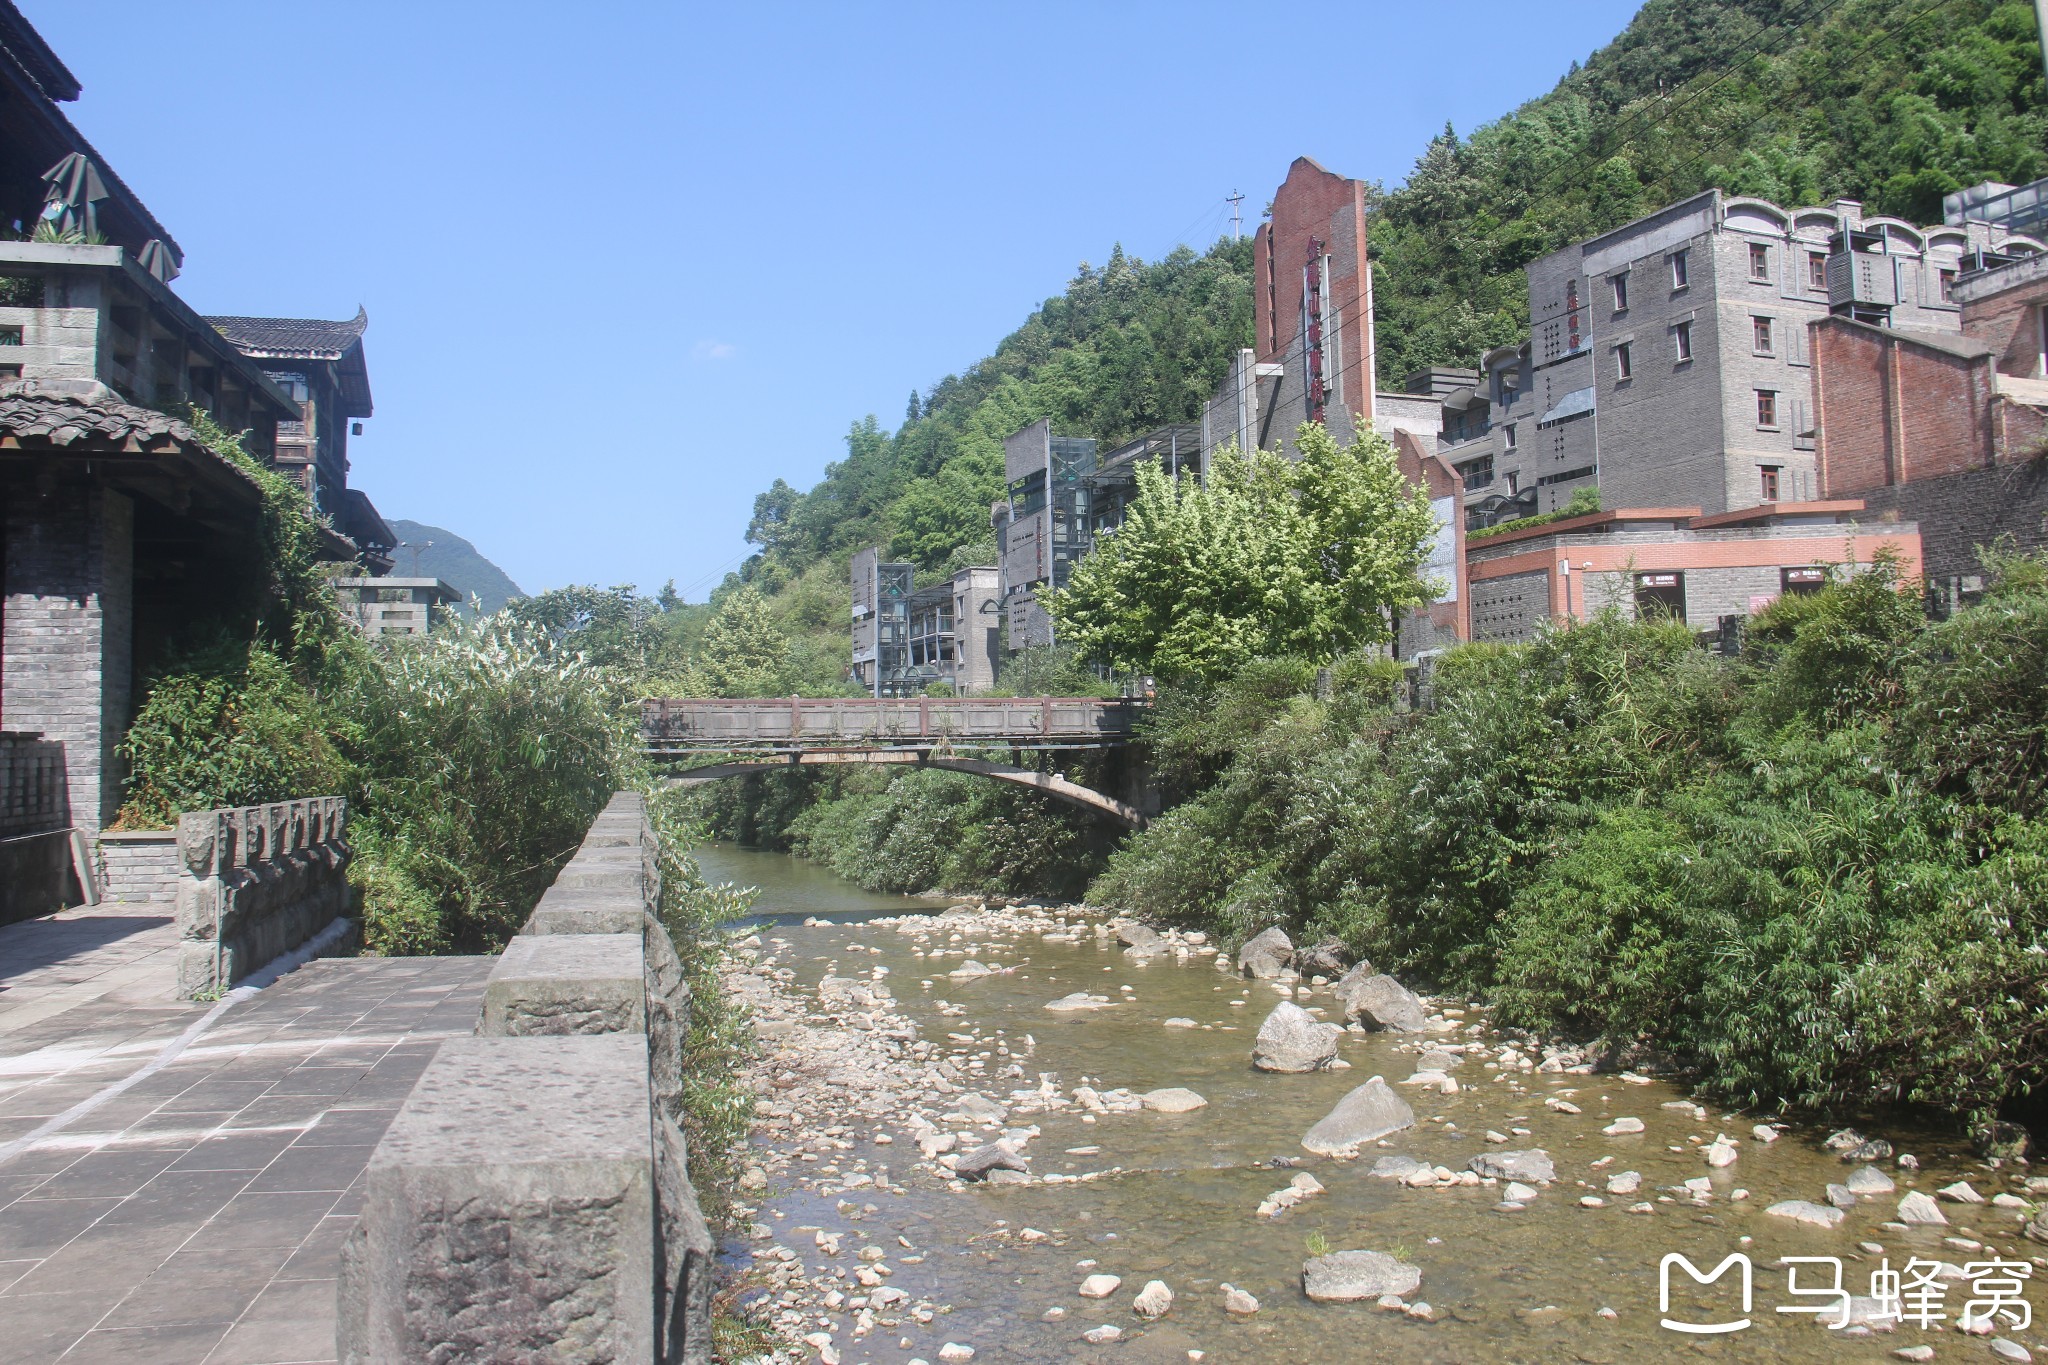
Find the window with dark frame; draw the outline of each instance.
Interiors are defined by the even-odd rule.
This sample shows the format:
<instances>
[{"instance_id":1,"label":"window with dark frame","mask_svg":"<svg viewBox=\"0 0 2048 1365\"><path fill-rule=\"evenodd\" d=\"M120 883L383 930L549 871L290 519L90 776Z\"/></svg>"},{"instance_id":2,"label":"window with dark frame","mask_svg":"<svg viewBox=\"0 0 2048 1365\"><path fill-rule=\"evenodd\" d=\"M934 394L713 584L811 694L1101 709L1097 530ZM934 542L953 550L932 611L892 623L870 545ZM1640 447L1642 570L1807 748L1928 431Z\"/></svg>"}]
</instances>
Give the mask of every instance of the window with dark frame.
<instances>
[{"instance_id":1,"label":"window with dark frame","mask_svg":"<svg viewBox=\"0 0 2048 1365\"><path fill-rule=\"evenodd\" d=\"M1939 296L1943 303L1954 303L1953 290L1957 275L1956 269L1940 269L1937 273Z\"/></svg>"},{"instance_id":2,"label":"window with dark frame","mask_svg":"<svg viewBox=\"0 0 2048 1365\"><path fill-rule=\"evenodd\" d=\"M1504 443L1507 450L1511 451L1517 448L1517 435L1516 424L1510 423L1504 427Z\"/></svg>"},{"instance_id":3,"label":"window with dark frame","mask_svg":"<svg viewBox=\"0 0 2048 1365\"><path fill-rule=\"evenodd\" d=\"M1629 306L1628 297L1628 275L1624 273L1611 277L1613 300L1613 312L1626 312Z\"/></svg>"},{"instance_id":4,"label":"window with dark frame","mask_svg":"<svg viewBox=\"0 0 2048 1365\"><path fill-rule=\"evenodd\" d=\"M1690 362L1693 358L1692 333L1692 322L1687 321L1676 324L1674 331L1675 353L1677 363Z\"/></svg>"},{"instance_id":5,"label":"window with dark frame","mask_svg":"<svg viewBox=\"0 0 2048 1365\"><path fill-rule=\"evenodd\" d=\"M1760 466L1760 490L1761 500L1767 503L1779 501L1780 480L1781 466Z\"/></svg>"},{"instance_id":6,"label":"window with dark frame","mask_svg":"<svg viewBox=\"0 0 2048 1365\"><path fill-rule=\"evenodd\" d=\"M1616 345L1614 349L1616 375L1617 381L1624 381L1632 378L1632 366L1631 343L1623 342Z\"/></svg>"},{"instance_id":7,"label":"window with dark frame","mask_svg":"<svg viewBox=\"0 0 2048 1365\"><path fill-rule=\"evenodd\" d=\"M1813 290L1825 292L1827 288L1826 271L1826 257L1825 253L1810 250L1807 254L1808 278L1808 285Z\"/></svg>"},{"instance_id":8,"label":"window with dark frame","mask_svg":"<svg viewBox=\"0 0 2048 1365\"><path fill-rule=\"evenodd\" d=\"M1749 243L1748 248L1750 279L1757 281L1767 281L1769 277L1769 256L1767 246L1759 243Z\"/></svg>"},{"instance_id":9,"label":"window with dark frame","mask_svg":"<svg viewBox=\"0 0 2048 1365\"><path fill-rule=\"evenodd\" d=\"M1773 428L1777 426L1777 408L1778 392L1773 390L1759 389L1755 391L1756 397L1757 427L1762 428Z\"/></svg>"},{"instance_id":10,"label":"window with dark frame","mask_svg":"<svg viewBox=\"0 0 2048 1365\"><path fill-rule=\"evenodd\" d=\"M1672 286L1674 290L1685 289L1688 285L1688 251L1680 250L1670 255Z\"/></svg>"},{"instance_id":11,"label":"window with dark frame","mask_svg":"<svg viewBox=\"0 0 2048 1365\"><path fill-rule=\"evenodd\" d=\"M1753 345L1756 353L1764 355L1774 354L1772 318L1757 316L1752 318L1753 328Z\"/></svg>"}]
</instances>

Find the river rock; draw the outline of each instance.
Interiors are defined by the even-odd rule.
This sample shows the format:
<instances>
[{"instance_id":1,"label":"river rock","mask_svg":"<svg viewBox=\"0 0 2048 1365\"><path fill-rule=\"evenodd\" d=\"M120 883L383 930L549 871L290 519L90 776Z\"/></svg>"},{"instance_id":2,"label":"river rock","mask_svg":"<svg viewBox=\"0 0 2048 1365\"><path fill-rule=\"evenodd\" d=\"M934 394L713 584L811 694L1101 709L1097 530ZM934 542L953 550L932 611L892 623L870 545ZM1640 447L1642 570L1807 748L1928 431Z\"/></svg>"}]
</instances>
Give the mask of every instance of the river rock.
<instances>
[{"instance_id":1,"label":"river rock","mask_svg":"<svg viewBox=\"0 0 2048 1365\"><path fill-rule=\"evenodd\" d=\"M1984 1202L1983 1196L1966 1181L1959 1181L1948 1186L1940 1188L1938 1194L1955 1202L1969 1204L1980 1204Z\"/></svg>"},{"instance_id":2,"label":"river rock","mask_svg":"<svg viewBox=\"0 0 2048 1365\"><path fill-rule=\"evenodd\" d=\"M1826 1228L1832 1228L1840 1224L1846 1216L1841 1209L1804 1200L1785 1200L1771 1205L1764 1211L1768 1214Z\"/></svg>"},{"instance_id":3,"label":"river rock","mask_svg":"<svg viewBox=\"0 0 2048 1365\"><path fill-rule=\"evenodd\" d=\"M1631 1170L1621 1172L1609 1177L1606 1186L1608 1193L1616 1195L1629 1195L1637 1193L1641 1187L1642 1179L1640 1173Z\"/></svg>"},{"instance_id":4,"label":"river rock","mask_svg":"<svg viewBox=\"0 0 2048 1365\"><path fill-rule=\"evenodd\" d=\"M1170 1309L1173 1301L1172 1291L1164 1282L1156 1279L1147 1283L1134 1299L1133 1310L1138 1316L1149 1320L1161 1317Z\"/></svg>"},{"instance_id":5,"label":"river rock","mask_svg":"<svg viewBox=\"0 0 2048 1365\"><path fill-rule=\"evenodd\" d=\"M1283 930L1276 925L1263 931L1246 942L1240 949L1236 960L1239 971L1258 979L1268 980L1276 978L1287 968L1294 951L1292 942Z\"/></svg>"},{"instance_id":6,"label":"river rock","mask_svg":"<svg viewBox=\"0 0 2048 1365\"><path fill-rule=\"evenodd\" d=\"M1145 1109L1166 1113L1184 1113L1206 1106L1207 1100L1197 1093L1184 1088L1173 1087L1160 1089L1145 1093L1140 1097Z\"/></svg>"},{"instance_id":7,"label":"river rock","mask_svg":"<svg viewBox=\"0 0 2048 1365\"><path fill-rule=\"evenodd\" d=\"M1423 1052L1416 1060L1417 1070L1447 1072L1461 1065L1464 1058L1458 1054L1435 1048Z\"/></svg>"},{"instance_id":8,"label":"river rock","mask_svg":"<svg viewBox=\"0 0 2048 1365\"><path fill-rule=\"evenodd\" d=\"M1097 1273L1088 1275L1081 1283L1078 1291L1081 1296L1098 1299L1107 1297L1115 1292L1122 1282L1120 1277L1105 1273Z\"/></svg>"},{"instance_id":9,"label":"river rock","mask_svg":"<svg viewBox=\"0 0 2048 1365\"><path fill-rule=\"evenodd\" d=\"M1357 1021L1369 1028L1409 1032L1420 1031L1427 1027L1428 1017L1419 999L1392 977L1384 974L1360 976L1355 968L1334 987L1346 1022Z\"/></svg>"},{"instance_id":10,"label":"river rock","mask_svg":"<svg viewBox=\"0 0 2048 1365\"><path fill-rule=\"evenodd\" d=\"M1851 1172L1844 1183L1851 1193L1862 1196L1890 1193L1896 1188L1891 1178L1874 1166L1864 1165Z\"/></svg>"},{"instance_id":11,"label":"river rock","mask_svg":"<svg viewBox=\"0 0 2048 1365\"><path fill-rule=\"evenodd\" d=\"M1738 1158L1738 1151L1735 1145L1723 1136L1719 1136L1716 1141L1705 1148L1703 1154L1708 1166L1719 1169L1734 1164Z\"/></svg>"},{"instance_id":12,"label":"river rock","mask_svg":"<svg viewBox=\"0 0 2048 1365\"><path fill-rule=\"evenodd\" d=\"M1300 1006L1288 1001L1276 1005L1259 1030L1253 1052L1253 1065L1262 1070L1289 1073L1299 1073L1325 1069L1336 1059L1338 1041L1342 1031L1337 1025L1321 1023Z\"/></svg>"},{"instance_id":13,"label":"river rock","mask_svg":"<svg viewBox=\"0 0 2048 1365\"><path fill-rule=\"evenodd\" d=\"M1367 1174L1378 1178L1402 1181L1419 1171L1432 1171L1431 1166L1406 1155L1390 1154L1379 1158Z\"/></svg>"},{"instance_id":14,"label":"river rock","mask_svg":"<svg viewBox=\"0 0 2048 1365\"><path fill-rule=\"evenodd\" d=\"M1921 1191L1912 1191L1901 1198L1898 1205L1898 1221L1910 1224L1935 1225L1946 1225L1948 1221L1933 1198Z\"/></svg>"},{"instance_id":15,"label":"river rock","mask_svg":"<svg viewBox=\"0 0 2048 1365\"><path fill-rule=\"evenodd\" d=\"M1535 1188L1517 1181L1509 1181L1502 1191L1504 1200L1526 1205L1539 1197L1539 1191Z\"/></svg>"},{"instance_id":16,"label":"river rock","mask_svg":"<svg viewBox=\"0 0 2048 1365\"><path fill-rule=\"evenodd\" d=\"M1342 1098L1329 1114L1314 1124L1300 1144L1307 1150L1318 1155L1334 1155L1353 1150L1365 1143L1414 1126L1414 1110L1378 1076L1374 1076ZM1376 1163L1373 1174L1383 1174ZM1383 1158L1382 1162L1390 1160L1407 1160L1403 1158Z\"/></svg>"},{"instance_id":17,"label":"river rock","mask_svg":"<svg viewBox=\"0 0 2048 1365\"><path fill-rule=\"evenodd\" d=\"M987 1144L960 1157L954 1168L955 1174L966 1180L987 1180L996 1172L1003 1171L1028 1174L1028 1161L1004 1141Z\"/></svg>"},{"instance_id":18,"label":"river rock","mask_svg":"<svg viewBox=\"0 0 2048 1365\"><path fill-rule=\"evenodd\" d=\"M1839 1158L1846 1161L1871 1162L1892 1157L1894 1150L1892 1144L1884 1139L1872 1139L1842 1152Z\"/></svg>"},{"instance_id":19,"label":"river rock","mask_svg":"<svg viewBox=\"0 0 2048 1365\"><path fill-rule=\"evenodd\" d=\"M1351 1302L1391 1295L1407 1295L1419 1287L1423 1275L1418 1268L1381 1253L1367 1250L1347 1250L1313 1258L1304 1262L1302 1270L1304 1293L1312 1300L1320 1302Z\"/></svg>"},{"instance_id":20,"label":"river rock","mask_svg":"<svg viewBox=\"0 0 2048 1365\"><path fill-rule=\"evenodd\" d=\"M1094 1010L1112 1007L1113 1003L1105 997L1092 996L1085 992L1075 992L1069 995L1048 1003L1044 1008L1056 1012L1073 1012Z\"/></svg>"},{"instance_id":21,"label":"river rock","mask_svg":"<svg viewBox=\"0 0 2048 1365\"><path fill-rule=\"evenodd\" d=\"M993 974L995 970L978 961L969 959L948 974L953 979L970 979Z\"/></svg>"},{"instance_id":22,"label":"river rock","mask_svg":"<svg viewBox=\"0 0 2048 1365\"><path fill-rule=\"evenodd\" d=\"M2006 1338L1999 1338L1989 1342L1989 1351L1991 1355L2001 1360L2012 1362L2016 1365L2030 1365L2033 1359L2031 1352L2025 1346Z\"/></svg>"},{"instance_id":23,"label":"river rock","mask_svg":"<svg viewBox=\"0 0 2048 1365\"><path fill-rule=\"evenodd\" d=\"M1542 1148L1515 1151L1483 1152L1473 1157L1467 1167L1483 1178L1539 1183L1551 1182L1556 1178L1553 1162Z\"/></svg>"},{"instance_id":24,"label":"river rock","mask_svg":"<svg viewBox=\"0 0 2048 1365\"><path fill-rule=\"evenodd\" d=\"M952 1365L972 1360L976 1353L973 1347L958 1342L947 1342L941 1346L937 1354L940 1360Z\"/></svg>"},{"instance_id":25,"label":"river rock","mask_svg":"<svg viewBox=\"0 0 2048 1365\"><path fill-rule=\"evenodd\" d=\"M1174 1017L1164 1020L1164 1027L1171 1028L1183 1028L1192 1029L1198 1026L1194 1019L1183 1017Z\"/></svg>"},{"instance_id":26,"label":"river rock","mask_svg":"<svg viewBox=\"0 0 2048 1365\"><path fill-rule=\"evenodd\" d=\"M1831 1183L1826 1186L1826 1197L1829 1204L1836 1209L1846 1210L1855 1206L1858 1198L1845 1184Z\"/></svg>"},{"instance_id":27,"label":"river rock","mask_svg":"<svg viewBox=\"0 0 2048 1365\"><path fill-rule=\"evenodd\" d=\"M1332 978L1342 977L1350 965L1350 954L1341 941L1335 938L1325 938L1312 947L1302 947L1294 958L1294 969L1304 978L1320 974Z\"/></svg>"},{"instance_id":28,"label":"river rock","mask_svg":"<svg viewBox=\"0 0 2048 1365\"><path fill-rule=\"evenodd\" d=\"M1122 1336L1122 1329L1113 1324L1102 1324L1083 1333L1083 1340L1093 1345L1112 1344L1120 1340Z\"/></svg>"},{"instance_id":29,"label":"river rock","mask_svg":"<svg viewBox=\"0 0 2048 1365\"><path fill-rule=\"evenodd\" d=\"M1169 952L1170 948L1166 941L1159 933L1148 926L1132 921L1120 921L1116 928L1117 937L1125 947L1125 956L1135 958L1143 958L1160 955Z\"/></svg>"},{"instance_id":30,"label":"river rock","mask_svg":"<svg viewBox=\"0 0 2048 1365\"><path fill-rule=\"evenodd\" d=\"M2017 1124L2003 1121L1994 1121L1977 1128L1972 1135L1980 1153L1987 1158L2003 1160L2020 1160L2027 1157L2032 1147L2031 1136L2027 1129Z\"/></svg>"},{"instance_id":31,"label":"river rock","mask_svg":"<svg viewBox=\"0 0 2048 1365\"><path fill-rule=\"evenodd\" d=\"M1625 1116L1617 1118L1601 1130L1604 1135L1615 1136L1639 1134L1645 1131L1645 1125L1640 1118Z\"/></svg>"},{"instance_id":32,"label":"river rock","mask_svg":"<svg viewBox=\"0 0 2048 1365\"><path fill-rule=\"evenodd\" d=\"M1006 1118L1008 1111L1004 1106L976 1092L969 1092L961 1095L951 1102L951 1108L976 1122L1000 1122Z\"/></svg>"},{"instance_id":33,"label":"river rock","mask_svg":"<svg viewBox=\"0 0 2048 1365\"><path fill-rule=\"evenodd\" d=\"M1224 1310L1233 1316L1246 1317L1259 1313L1261 1306L1260 1301L1250 1293L1226 1283L1221 1286Z\"/></svg>"}]
</instances>

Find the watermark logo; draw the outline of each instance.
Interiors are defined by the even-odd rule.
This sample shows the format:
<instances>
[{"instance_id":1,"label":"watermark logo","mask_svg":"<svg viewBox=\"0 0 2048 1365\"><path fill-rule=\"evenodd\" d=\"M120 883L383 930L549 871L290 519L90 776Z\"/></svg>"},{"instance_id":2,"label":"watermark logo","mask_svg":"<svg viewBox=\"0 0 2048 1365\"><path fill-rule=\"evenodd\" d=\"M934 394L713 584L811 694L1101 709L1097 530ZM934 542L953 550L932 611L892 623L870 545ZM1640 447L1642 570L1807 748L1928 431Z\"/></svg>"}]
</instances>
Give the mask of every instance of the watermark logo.
<instances>
[{"instance_id":1,"label":"watermark logo","mask_svg":"<svg viewBox=\"0 0 2048 1365\"><path fill-rule=\"evenodd\" d=\"M2032 1311L2025 1294L2034 1268L2028 1261L1995 1259L1957 1266L1913 1256L1896 1271L1887 1257L1870 1273L1868 1299L1859 1304L1845 1283L1842 1259L1829 1256L1786 1256L1776 1263L1786 1271L1785 1294L1795 1302L1775 1306L1775 1313L1811 1315L1831 1330L1843 1330L1855 1320L1934 1328L1951 1322L1965 1332L2023 1331L2032 1325ZM1661 1259L1659 1269L1661 1325L1668 1330L1695 1335L1716 1335L1740 1331L1753 1326L1754 1268L1749 1255L1737 1251L1705 1273L1686 1256L1672 1252ZM1742 1317L1710 1322L1687 1322L1670 1316L1673 1269L1680 1269L1697 1285L1713 1285L1734 1269ZM1963 1299L1959 1311L1950 1319L1951 1293Z\"/></svg>"}]
</instances>

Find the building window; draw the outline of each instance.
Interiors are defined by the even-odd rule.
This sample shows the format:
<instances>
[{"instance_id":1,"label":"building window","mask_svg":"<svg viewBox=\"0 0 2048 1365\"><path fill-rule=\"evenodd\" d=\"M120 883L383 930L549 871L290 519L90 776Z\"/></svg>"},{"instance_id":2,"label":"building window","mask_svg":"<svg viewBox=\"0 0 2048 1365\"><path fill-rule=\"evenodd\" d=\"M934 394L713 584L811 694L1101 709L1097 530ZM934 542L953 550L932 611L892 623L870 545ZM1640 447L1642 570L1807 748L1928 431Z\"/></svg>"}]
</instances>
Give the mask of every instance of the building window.
<instances>
[{"instance_id":1,"label":"building window","mask_svg":"<svg viewBox=\"0 0 2048 1365\"><path fill-rule=\"evenodd\" d=\"M1811 250L1807 255L1808 284L1811 289L1822 292L1827 291L1826 268L1826 254Z\"/></svg>"},{"instance_id":2,"label":"building window","mask_svg":"<svg viewBox=\"0 0 2048 1365\"><path fill-rule=\"evenodd\" d=\"M1465 491L1476 491L1486 487L1494 481L1494 461L1491 455L1479 459L1459 464L1456 469L1462 480Z\"/></svg>"},{"instance_id":3,"label":"building window","mask_svg":"<svg viewBox=\"0 0 2048 1365\"><path fill-rule=\"evenodd\" d=\"M1753 318L1753 344L1755 353L1761 355L1770 355L1774 353L1773 338L1773 322L1771 318L1758 316Z\"/></svg>"},{"instance_id":4,"label":"building window","mask_svg":"<svg viewBox=\"0 0 2048 1365\"><path fill-rule=\"evenodd\" d=\"M1675 354L1677 363L1687 363L1693 359L1692 326L1691 321L1679 322L1674 329Z\"/></svg>"},{"instance_id":5,"label":"building window","mask_svg":"<svg viewBox=\"0 0 2048 1365\"><path fill-rule=\"evenodd\" d=\"M1615 345L1614 352L1617 381L1626 381L1632 377L1632 349L1630 343L1625 342Z\"/></svg>"},{"instance_id":6,"label":"building window","mask_svg":"<svg viewBox=\"0 0 2048 1365\"><path fill-rule=\"evenodd\" d=\"M1511 497L1519 492L1520 471L1508 471L1505 475L1508 493Z\"/></svg>"},{"instance_id":7,"label":"building window","mask_svg":"<svg viewBox=\"0 0 2048 1365\"><path fill-rule=\"evenodd\" d=\"M1940 269L1937 273L1939 296L1943 303L1954 303L1953 288L1958 273L1953 269Z\"/></svg>"},{"instance_id":8,"label":"building window","mask_svg":"<svg viewBox=\"0 0 2048 1365\"><path fill-rule=\"evenodd\" d=\"M1780 480L1781 466L1760 466L1760 493L1762 501L1767 503L1779 501Z\"/></svg>"},{"instance_id":9,"label":"building window","mask_svg":"<svg viewBox=\"0 0 2048 1365\"><path fill-rule=\"evenodd\" d=\"M1751 242L1748 246L1749 272L1753 281L1769 281L1769 260L1768 249L1765 245Z\"/></svg>"},{"instance_id":10,"label":"building window","mask_svg":"<svg viewBox=\"0 0 2048 1365\"><path fill-rule=\"evenodd\" d=\"M1761 429L1775 429L1777 425L1777 391L1760 389L1755 391L1756 401L1757 427Z\"/></svg>"},{"instance_id":11,"label":"building window","mask_svg":"<svg viewBox=\"0 0 2048 1365\"><path fill-rule=\"evenodd\" d=\"M1672 285L1673 291L1688 288L1688 251L1682 250L1672 254L1670 258Z\"/></svg>"},{"instance_id":12,"label":"building window","mask_svg":"<svg viewBox=\"0 0 2048 1365\"><path fill-rule=\"evenodd\" d=\"M1663 618L1683 622L1686 618L1684 575L1680 572L1639 573L1634 576L1634 604L1639 618Z\"/></svg>"},{"instance_id":13,"label":"building window","mask_svg":"<svg viewBox=\"0 0 2048 1365\"><path fill-rule=\"evenodd\" d=\"M1517 435L1516 424L1511 423L1504 426L1504 448L1509 451L1517 449Z\"/></svg>"},{"instance_id":14,"label":"building window","mask_svg":"<svg viewBox=\"0 0 2048 1365\"><path fill-rule=\"evenodd\" d=\"M1629 306L1628 297L1628 275L1624 273L1612 277L1610 282L1613 294L1613 310L1618 313L1627 311Z\"/></svg>"}]
</instances>

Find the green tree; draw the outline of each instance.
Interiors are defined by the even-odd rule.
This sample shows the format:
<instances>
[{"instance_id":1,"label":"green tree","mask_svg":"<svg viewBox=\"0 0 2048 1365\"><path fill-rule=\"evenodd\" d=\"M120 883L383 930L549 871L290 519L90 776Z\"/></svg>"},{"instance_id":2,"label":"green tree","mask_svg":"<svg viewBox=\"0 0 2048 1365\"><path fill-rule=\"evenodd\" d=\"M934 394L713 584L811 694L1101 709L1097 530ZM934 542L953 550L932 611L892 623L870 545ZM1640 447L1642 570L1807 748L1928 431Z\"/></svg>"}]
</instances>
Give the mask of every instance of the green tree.
<instances>
[{"instance_id":1,"label":"green tree","mask_svg":"<svg viewBox=\"0 0 2048 1365\"><path fill-rule=\"evenodd\" d=\"M1438 529L1424 492L1407 484L1385 439L1369 432L1343 448L1318 424L1304 424L1298 436L1302 459L1291 462L1272 452L1218 451L1206 482L1169 479L1155 463L1139 470L1139 490L1122 526L1076 567L1070 586L1051 597L1050 608L1062 640L1116 667L1177 676L1222 677L1259 657L1290 654L1321 661L1389 638L1391 613L1429 600L1432 589L1419 578L1425 543Z\"/></svg>"},{"instance_id":2,"label":"green tree","mask_svg":"<svg viewBox=\"0 0 2048 1365\"><path fill-rule=\"evenodd\" d=\"M778 695L785 690L789 648L787 637L776 623L763 596L747 584L726 594L714 615L705 626L691 670L692 679L703 695L722 697L754 697Z\"/></svg>"}]
</instances>

